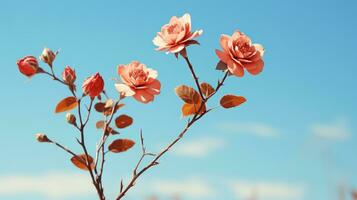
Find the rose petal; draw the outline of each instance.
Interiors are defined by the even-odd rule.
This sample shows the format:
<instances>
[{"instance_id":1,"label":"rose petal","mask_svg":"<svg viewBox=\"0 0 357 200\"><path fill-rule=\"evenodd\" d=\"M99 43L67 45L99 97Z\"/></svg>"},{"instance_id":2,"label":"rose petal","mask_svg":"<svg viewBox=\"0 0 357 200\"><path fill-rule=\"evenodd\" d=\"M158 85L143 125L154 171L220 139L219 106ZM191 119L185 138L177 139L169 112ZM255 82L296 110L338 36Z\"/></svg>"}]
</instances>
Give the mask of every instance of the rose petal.
<instances>
[{"instance_id":1,"label":"rose petal","mask_svg":"<svg viewBox=\"0 0 357 200\"><path fill-rule=\"evenodd\" d=\"M121 84L117 83L119 84L115 84L115 87L117 91L125 96L133 96L135 94L135 90L134 92L130 87L125 84Z\"/></svg>"},{"instance_id":2,"label":"rose petal","mask_svg":"<svg viewBox=\"0 0 357 200\"><path fill-rule=\"evenodd\" d=\"M263 46L260 44L253 44L258 52L259 52L261 57L264 55L264 51L265 51Z\"/></svg>"},{"instance_id":3,"label":"rose petal","mask_svg":"<svg viewBox=\"0 0 357 200\"><path fill-rule=\"evenodd\" d=\"M244 71L243 66L240 66L242 65L230 60L227 65L229 71L236 76L240 77L244 76Z\"/></svg>"},{"instance_id":4,"label":"rose petal","mask_svg":"<svg viewBox=\"0 0 357 200\"><path fill-rule=\"evenodd\" d=\"M250 63L245 63L243 64L247 71L252 74L255 75L259 74L263 69L264 63L264 61L262 60L258 60L258 61Z\"/></svg>"},{"instance_id":5,"label":"rose petal","mask_svg":"<svg viewBox=\"0 0 357 200\"><path fill-rule=\"evenodd\" d=\"M160 94L161 84L158 80L154 79L156 80L152 81L153 82L147 85L147 89L145 90L148 94L149 93L153 95L157 95Z\"/></svg>"},{"instance_id":6,"label":"rose petal","mask_svg":"<svg viewBox=\"0 0 357 200\"><path fill-rule=\"evenodd\" d=\"M144 103L148 103L152 101L153 101L154 97L155 96L149 93L144 90L138 90L133 97L138 101Z\"/></svg>"},{"instance_id":7,"label":"rose petal","mask_svg":"<svg viewBox=\"0 0 357 200\"><path fill-rule=\"evenodd\" d=\"M185 45L183 44L179 44L181 45L174 46L169 48L168 51L170 53L177 53L181 51L181 50L185 48Z\"/></svg>"},{"instance_id":8,"label":"rose petal","mask_svg":"<svg viewBox=\"0 0 357 200\"><path fill-rule=\"evenodd\" d=\"M223 50L223 51L228 52L229 52L228 42L231 38L230 36L223 34L222 33L220 40L220 44Z\"/></svg>"},{"instance_id":9,"label":"rose petal","mask_svg":"<svg viewBox=\"0 0 357 200\"><path fill-rule=\"evenodd\" d=\"M215 49L216 54L222 62L227 63L228 63L229 59L230 61L231 59L226 53L216 49L216 51Z\"/></svg>"}]
</instances>

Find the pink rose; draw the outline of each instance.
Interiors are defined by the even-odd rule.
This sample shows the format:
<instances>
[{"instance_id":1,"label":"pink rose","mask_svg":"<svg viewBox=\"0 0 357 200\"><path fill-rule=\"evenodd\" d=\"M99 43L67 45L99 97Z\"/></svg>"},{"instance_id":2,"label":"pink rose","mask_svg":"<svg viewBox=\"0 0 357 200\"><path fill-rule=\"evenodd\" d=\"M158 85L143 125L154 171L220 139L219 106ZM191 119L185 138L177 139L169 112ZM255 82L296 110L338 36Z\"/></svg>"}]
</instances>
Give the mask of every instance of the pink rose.
<instances>
[{"instance_id":1,"label":"pink rose","mask_svg":"<svg viewBox=\"0 0 357 200\"><path fill-rule=\"evenodd\" d=\"M126 65L118 65L118 73L122 80L123 84L119 83L115 84L116 90L122 94L126 96L132 96L138 101L144 103L148 103L154 100L154 95L158 95L160 92L161 84L156 78L158 74L155 70L148 68L143 64L137 61L134 61Z\"/></svg>"},{"instance_id":2,"label":"pink rose","mask_svg":"<svg viewBox=\"0 0 357 200\"><path fill-rule=\"evenodd\" d=\"M91 76L85 80L82 86L83 93L90 96L92 99L99 95L103 90L104 88L104 81L100 75L101 74L97 73L96 74Z\"/></svg>"},{"instance_id":3,"label":"pink rose","mask_svg":"<svg viewBox=\"0 0 357 200\"><path fill-rule=\"evenodd\" d=\"M74 81L75 83L76 78L76 74L74 70L69 66L66 66L62 74L62 78L64 81L65 82L70 85L73 85Z\"/></svg>"},{"instance_id":4,"label":"pink rose","mask_svg":"<svg viewBox=\"0 0 357 200\"><path fill-rule=\"evenodd\" d=\"M251 39L243 33L237 30L232 36L225 35L223 34L220 39L220 44L222 48L222 51L216 49L216 53L220 60L222 62L226 65L222 69L227 69L236 76L241 77L244 75L244 68L250 73L254 75L259 74L263 69L264 63L262 57L264 53L264 49L262 45L258 44L252 44Z\"/></svg>"},{"instance_id":5,"label":"pink rose","mask_svg":"<svg viewBox=\"0 0 357 200\"><path fill-rule=\"evenodd\" d=\"M27 56L17 61L17 64L20 72L25 75L25 76L30 77L37 73L39 70L39 65L37 59L33 56Z\"/></svg>"},{"instance_id":6,"label":"pink rose","mask_svg":"<svg viewBox=\"0 0 357 200\"><path fill-rule=\"evenodd\" d=\"M167 53L178 53L182 50L187 46L193 44L198 44L198 42L192 39L202 34L202 30L191 32L191 18L189 14L184 14L182 17L178 18L175 16L171 18L170 22L162 27L160 32L158 32L156 37L153 39L153 43L159 47L155 50L162 51L167 51Z\"/></svg>"}]
</instances>

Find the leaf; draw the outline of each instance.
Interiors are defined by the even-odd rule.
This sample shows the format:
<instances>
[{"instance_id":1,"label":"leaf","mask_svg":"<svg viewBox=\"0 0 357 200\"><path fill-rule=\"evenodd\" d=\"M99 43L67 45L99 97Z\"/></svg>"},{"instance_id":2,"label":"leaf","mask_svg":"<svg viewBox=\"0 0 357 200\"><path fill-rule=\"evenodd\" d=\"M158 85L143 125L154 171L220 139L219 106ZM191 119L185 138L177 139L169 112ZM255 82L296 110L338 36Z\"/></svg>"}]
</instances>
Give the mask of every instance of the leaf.
<instances>
[{"instance_id":1,"label":"leaf","mask_svg":"<svg viewBox=\"0 0 357 200\"><path fill-rule=\"evenodd\" d=\"M105 103L103 102L96 103L94 107L96 111L102 113L106 116L109 116L112 112L113 105L113 101L111 100L107 100ZM124 106L124 104L118 104L115 109L113 114L116 113L117 110Z\"/></svg>"},{"instance_id":2,"label":"leaf","mask_svg":"<svg viewBox=\"0 0 357 200\"><path fill-rule=\"evenodd\" d=\"M108 126L105 132L106 135L110 134L113 135L119 134L119 132Z\"/></svg>"},{"instance_id":3,"label":"leaf","mask_svg":"<svg viewBox=\"0 0 357 200\"><path fill-rule=\"evenodd\" d=\"M188 86L184 85L181 85L175 88L175 90L176 94L185 102L191 104L196 104L200 102L201 100L201 98L198 92L194 89Z\"/></svg>"},{"instance_id":4,"label":"leaf","mask_svg":"<svg viewBox=\"0 0 357 200\"><path fill-rule=\"evenodd\" d=\"M71 158L71 162L77 167L83 170L88 170L88 168L86 162L87 160L87 156L85 154L82 154L74 156ZM94 167L93 159L92 157L88 155L88 159L91 171L92 170L93 170L95 166Z\"/></svg>"},{"instance_id":5,"label":"leaf","mask_svg":"<svg viewBox=\"0 0 357 200\"><path fill-rule=\"evenodd\" d=\"M105 103L101 102L97 102L99 103L96 103L94 107L97 112L104 112L105 107Z\"/></svg>"},{"instance_id":6,"label":"leaf","mask_svg":"<svg viewBox=\"0 0 357 200\"><path fill-rule=\"evenodd\" d=\"M103 129L105 124L105 121L101 120L99 121L97 121L96 124L96 128L99 129Z\"/></svg>"},{"instance_id":7,"label":"leaf","mask_svg":"<svg viewBox=\"0 0 357 200\"><path fill-rule=\"evenodd\" d=\"M200 84L200 88L202 92L205 97L208 97L215 92L215 89L209 84L204 82Z\"/></svg>"},{"instance_id":8,"label":"leaf","mask_svg":"<svg viewBox=\"0 0 357 200\"><path fill-rule=\"evenodd\" d=\"M129 126L133 123L133 119L130 116L126 115L121 115L115 119L115 121L116 127L121 128L125 128Z\"/></svg>"},{"instance_id":9,"label":"leaf","mask_svg":"<svg viewBox=\"0 0 357 200\"><path fill-rule=\"evenodd\" d=\"M126 151L132 147L134 146L135 142L129 139L118 139L114 141L108 146L109 151L113 152L114 153L118 153Z\"/></svg>"},{"instance_id":10,"label":"leaf","mask_svg":"<svg viewBox=\"0 0 357 200\"><path fill-rule=\"evenodd\" d=\"M107 116L111 115L112 111L112 107L108 107L110 108L105 108L104 113L102 113L106 116ZM116 113L117 110L124 106L124 104L118 104L115 109L113 114Z\"/></svg>"},{"instance_id":11,"label":"leaf","mask_svg":"<svg viewBox=\"0 0 357 200\"><path fill-rule=\"evenodd\" d=\"M220 70L223 71L227 70L227 64L222 62L223 61L219 61L216 66L216 70Z\"/></svg>"},{"instance_id":12,"label":"leaf","mask_svg":"<svg viewBox=\"0 0 357 200\"><path fill-rule=\"evenodd\" d=\"M57 105L55 109L55 113L58 113L68 111L73 109L78 106L77 98L72 96L65 98L60 101Z\"/></svg>"},{"instance_id":13,"label":"leaf","mask_svg":"<svg viewBox=\"0 0 357 200\"><path fill-rule=\"evenodd\" d=\"M247 101L246 100L245 98L241 96L231 95L226 95L222 97L220 101L221 106L225 108L230 108L238 106L243 103Z\"/></svg>"},{"instance_id":14,"label":"leaf","mask_svg":"<svg viewBox=\"0 0 357 200\"><path fill-rule=\"evenodd\" d=\"M198 111L200 109L200 113L199 114L205 113L204 112L206 111L206 107L204 103L201 109L200 108L201 105L199 104L191 104L185 103L182 107L182 109L181 109L183 117L196 114Z\"/></svg>"}]
</instances>

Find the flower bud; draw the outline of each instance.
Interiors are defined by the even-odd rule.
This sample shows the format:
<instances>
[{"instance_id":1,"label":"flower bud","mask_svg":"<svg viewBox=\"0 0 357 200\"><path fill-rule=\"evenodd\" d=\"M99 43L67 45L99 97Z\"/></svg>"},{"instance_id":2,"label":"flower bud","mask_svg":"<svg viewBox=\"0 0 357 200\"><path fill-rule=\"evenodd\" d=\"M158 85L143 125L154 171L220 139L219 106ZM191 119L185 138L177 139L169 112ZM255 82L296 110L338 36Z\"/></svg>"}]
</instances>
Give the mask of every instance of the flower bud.
<instances>
[{"instance_id":1,"label":"flower bud","mask_svg":"<svg viewBox=\"0 0 357 200\"><path fill-rule=\"evenodd\" d=\"M66 120L69 124L76 125L76 119L75 115L71 114L72 113L67 113L66 116Z\"/></svg>"},{"instance_id":2,"label":"flower bud","mask_svg":"<svg viewBox=\"0 0 357 200\"><path fill-rule=\"evenodd\" d=\"M104 87L104 81L100 74L98 73L96 73L96 74L89 77L85 80L82 86L83 92L83 94L88 95L93 99L94 98L100 94L103 91Z\"/></svg>"},{"instance_id":3,"label":"flower bud","mask_svg":"<svg viewBox=\"0 0 357 200\"><path fill-rule=\"evenodd\" d=\"M35 57L33 56L25 56L25 57L17 61L17 64L20 72L24 75L28 77L30 77L39 72L40 70L39 65Z\"/></svg>"},{"instance_id":4,"label":"flower bud","mask_svg":"<svg viewBox=\"0 0 357 200\"><path fill-rule=\"evenodd\" d=\"M37 141L40 142L50 142L50 141L46 135L41 133L39 133L35 135Z\"/></svg>"},{"instance_id":5,"label":"flower bud","mask_svg":"<svg viewBox=\"0 0 357 200\"><path fill-rule=\"evenodd\" d=\"M56 55L53 51L48 48L44 48L44 49L40 57L41 60L46 63L52 67L52 64L56 57Z\"/></svg>"},{"instance_id":6,"label":"flower bud","mask_svg":"<svg viewBox=\"0 0 357 200\"><path fill-rule=\"evenodd\" d=\"M70 67L71 66L66 66L62 74L62 78L64 81L65 82L70 85L74 85L72 84L74 83L76 79L76 75L75 70Z\"/></svg>"}]
</instances>

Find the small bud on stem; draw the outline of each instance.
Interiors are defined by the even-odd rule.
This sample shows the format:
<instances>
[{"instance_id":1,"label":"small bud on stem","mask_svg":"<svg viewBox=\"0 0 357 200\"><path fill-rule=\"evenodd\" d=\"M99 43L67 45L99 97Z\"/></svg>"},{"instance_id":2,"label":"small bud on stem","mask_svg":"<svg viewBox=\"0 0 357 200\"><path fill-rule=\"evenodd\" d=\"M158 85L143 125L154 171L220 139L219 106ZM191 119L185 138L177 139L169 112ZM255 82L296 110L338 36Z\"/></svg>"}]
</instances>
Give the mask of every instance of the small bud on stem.
<instances>
[{"instance_id":1,"label":"small bud on stem","mask_svg":"<svg viewBox=\"0 0 357 200\"><path fill-rule=\"evenodd\" d=\"M46 63L51 67L52 67L52 64L56 57L56 55L53 51L48 48L44 48L44 49L40 57L41 60Z\"/></svg>"},{"instance_id":2,"label":"small bud on stem","mask_svg":"<svg viewBox=\"0 0 357 200\"><path fill-rule=\"evenodd\" d=\"M66 121L70 124L74 125L75 127L76 123L76 119L75 115L71 114L72 113L67 113L66 116Z\"/></svg>"},{"instance_id":3,"label":"small bud on stem","mask_svg":"<svg viewBox=\"0 0 357 200\"><path fill-rule=\"evenodd\" d=\"M42 143L43 142L50 142L50 141L46 135L42 133L39 133L35 135L37 141Z\"/></svg>"}]
</instances>

